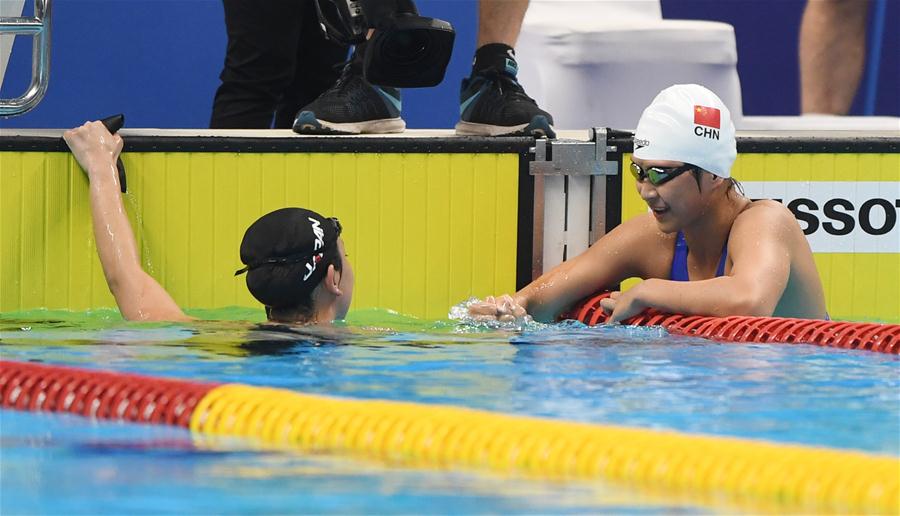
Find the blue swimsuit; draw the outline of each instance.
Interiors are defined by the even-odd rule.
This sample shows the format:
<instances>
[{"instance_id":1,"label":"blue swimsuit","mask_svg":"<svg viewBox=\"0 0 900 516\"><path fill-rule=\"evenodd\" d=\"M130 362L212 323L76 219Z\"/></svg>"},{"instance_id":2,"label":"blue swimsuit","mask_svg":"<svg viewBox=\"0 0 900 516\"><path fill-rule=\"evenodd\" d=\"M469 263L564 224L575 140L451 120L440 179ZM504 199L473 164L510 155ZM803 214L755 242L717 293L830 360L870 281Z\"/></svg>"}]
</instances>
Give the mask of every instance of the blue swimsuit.
<instances>
[{"instance_id":1,"label":"blue swimsuit","mask_svg":"<svg viewBox=\"0 0 900 516\"><path fill-rule=\"evenodd\" d=\"M677 281L689 281L689 276L687 264L687 259L689 250L683 234L680 230L677 234L673 259L670 274L670 280ZM727 255L727 239L723 248L722 255L717 268L716 277L724 276L724 272Z\"/></svg>"},{"instance_id":2,"label":"blue swimsuit","mask_svg":"<svg viewBox=\"0 0 900 516\"><path fill-rule=\"evenodd\" d=\"M670 272L670 280L677 281L689 281L689 277L687 265L687 258L689 251L687 244L681 231L679 231L676 238L674 254ZM727 240L726 240L718 266L717 265L716 277L720 277L724 275L725 266L727 255ZM830 321L830 317L826 311L824 320Z\"/></svg>"}]
</instances>

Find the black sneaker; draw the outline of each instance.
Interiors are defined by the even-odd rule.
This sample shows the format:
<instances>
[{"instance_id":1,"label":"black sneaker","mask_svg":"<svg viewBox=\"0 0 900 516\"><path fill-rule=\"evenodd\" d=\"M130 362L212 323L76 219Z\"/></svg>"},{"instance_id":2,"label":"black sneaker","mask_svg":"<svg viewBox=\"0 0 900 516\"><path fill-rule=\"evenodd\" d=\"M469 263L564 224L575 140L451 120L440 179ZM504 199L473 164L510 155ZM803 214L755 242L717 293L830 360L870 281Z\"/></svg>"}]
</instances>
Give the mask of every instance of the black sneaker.
<instances>
[{"instance_id":1,"label":"black sneaker","mask_svg":"<svg viewBox=\"0 0 900 516\"><path fill-rule=\"evenodd\" d=\"M334 85L312 102L300 110L293 124L293 131L302 134L349 134L372 133L397 133L405 131L405 121L400 117L401 105L400 91L395 88L373 85L364 79L360 63L352 61L345 65L341 75Z\"/></svg>"},{"instance_id":2,"label":"black sneaker","mask_svg":"<svg viewBox=\"0 0 900 516\"><path fill-rule=\"evenodd\" d=\"M457 135L480 135L485 136L522 135L555 138L552 116L538 107L535 101L526 94L522 86L517 82L515 75L492 69L487 69L462 80L460 99L460 120L455 127Z\"/></svg>"}]
</instances>

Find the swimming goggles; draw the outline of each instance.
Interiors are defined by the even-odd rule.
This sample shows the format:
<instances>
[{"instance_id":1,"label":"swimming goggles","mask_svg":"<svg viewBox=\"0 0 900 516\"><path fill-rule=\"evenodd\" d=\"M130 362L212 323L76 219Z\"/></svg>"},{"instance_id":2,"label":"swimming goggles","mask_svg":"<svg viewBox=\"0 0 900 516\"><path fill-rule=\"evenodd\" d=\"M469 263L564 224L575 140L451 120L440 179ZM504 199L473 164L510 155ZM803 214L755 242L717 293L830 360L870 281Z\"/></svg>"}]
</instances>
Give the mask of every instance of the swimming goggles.
<instances>
[{"instance_id":1,"label":"swimming goggles","mask_svg":"<svg viewBox=\"0 0 900 516\"><path fill-rule=\"evenodd\" d=\"M280 265L293 264L307 261L313 256L324 251L321 249L317 251L305 251L290 255L269 258L249 264L235 272L234 275L237 276L264 265ZM335 237L332 243L336 243L342 232L342 226L339 220L335 217L329 217L328 219L332 224L335 231Z\"/></svg>"},{"instance_id":2,"label":"swimming goggles","mask_svg":"<svg viewBox=\"0 0 900 516\"><path fill-rule=\"evenodd\" d=\"M645 170L637 164L632 162L630 167L632 175L637 181L642 182L646 179L654 186L658 186L667 182L673 179L679 175L685 172L698 169L697 165L687 164L677 167L650 167Z\"/></svg>"}]
</instances>

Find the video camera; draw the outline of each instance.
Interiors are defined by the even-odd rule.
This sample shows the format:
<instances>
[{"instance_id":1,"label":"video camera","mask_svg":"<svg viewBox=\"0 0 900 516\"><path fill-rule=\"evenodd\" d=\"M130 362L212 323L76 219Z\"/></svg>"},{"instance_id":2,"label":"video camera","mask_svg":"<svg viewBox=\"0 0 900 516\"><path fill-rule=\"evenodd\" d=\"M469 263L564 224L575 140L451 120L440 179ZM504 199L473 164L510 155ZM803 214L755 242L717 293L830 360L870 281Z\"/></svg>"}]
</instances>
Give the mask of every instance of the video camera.
<instances>
[{"instance_id":1,"label":"video camera","mask_svg":"<svg viewBox=\"0 0 900 516\"><path fill-rule=\"evenodd\" d=\"M446 21L419 16L413 0L315 0L319 22L328 38L346 45L365 45L363 60L363 73L367 80L373 84L397 87L424 87L438 85L442 80L451 55L455 33L451 25ZM373 35L367 41L367 36L373 28Z\"/></svg>"}]
</instances>

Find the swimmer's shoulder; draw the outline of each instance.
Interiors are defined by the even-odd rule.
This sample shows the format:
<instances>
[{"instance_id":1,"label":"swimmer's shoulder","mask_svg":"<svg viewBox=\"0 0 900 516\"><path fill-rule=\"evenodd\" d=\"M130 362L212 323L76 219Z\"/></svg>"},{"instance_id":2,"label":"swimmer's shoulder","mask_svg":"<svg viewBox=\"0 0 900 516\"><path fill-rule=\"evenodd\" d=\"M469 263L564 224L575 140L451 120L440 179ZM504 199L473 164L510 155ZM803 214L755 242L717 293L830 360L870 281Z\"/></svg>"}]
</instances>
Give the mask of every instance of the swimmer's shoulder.
<instances>
[{"instance_id":1,"label":"swimmer's shoulder","mask_svg":"<svg viewBox=\"0 0 900 516\"><path fill-rule=\"evenodd\" d=\"M671 247L676 237L676 233L668 234L661 231L652 214L648 213L642 213L623 222L614 228L597 242L594 247L626 248L630 254L637 257L639 252L657 251L661 247Z\"/></svg>"},{"instance_id":2,"label":"swimmer's shoulder","mask_svg":"<svg viewBox=\"0 0 900 516\"><path fill-rule=\"evenodd\" d=\"M650 212L640 214L625 221L615 228L601 240L608 239L612 245L611 251L621 258L627 260L631 274L641 277L660 277L664 274L668 274L668 269L671 263L677 233L666 233L660 230L658 224ZM604 256L608 260L610 256Z\"/></svg>"},{"instance_id":3,"label":"swimmer's shoulder","mask_svg":"<svg viewBox=\"0 0 900 516\"><path fill-rule=\"evenodd\" d=\"M652 213L645 212L630 219L618 226L629 233L636 244L642 247L655 248L661 246L668 248L672 246L677 236L677 232L667 233L661 231Z\"/></svg>"},{"instance_id":4,"label":"swimmer's shoulder","mask_svg":"<svg viewBox=\"0 0 900 516\"><path fill-rule=\"evenodd\" d=\"M796 226L799 227L793 214L783 203L769 199L761 199L749 202L745 209L739 213L734 223L743 222L749 220L757 221L757 219L772 222L791 223Z\"/></svg>"},{"instance_id":5,"label":"swimmer's shoulder","mask_svg":"<svg viewBox=\"0 0 900 516\"><path fill-rule=\"evenodd\" d=\"M751 200L748 204L747 210L752 209L784 213L790 214L790 212L783 203L770 199L759 199L755 200Z\"/></svg>"},{"instance_id":6,"label":"swimmer's shoulder","mask_svg":"<svg viewBox=\"0 0 900 516\"><path fill-rule=\"evenodd\" d=\"M761 233L769 235L777 239L796 239L804 236L799 224L791 211L783 204L777 201L765 199L750 202L737 216L732 227L731 235L739 237L744 234L756 235Z\"/></svg>"}]
</instances>

